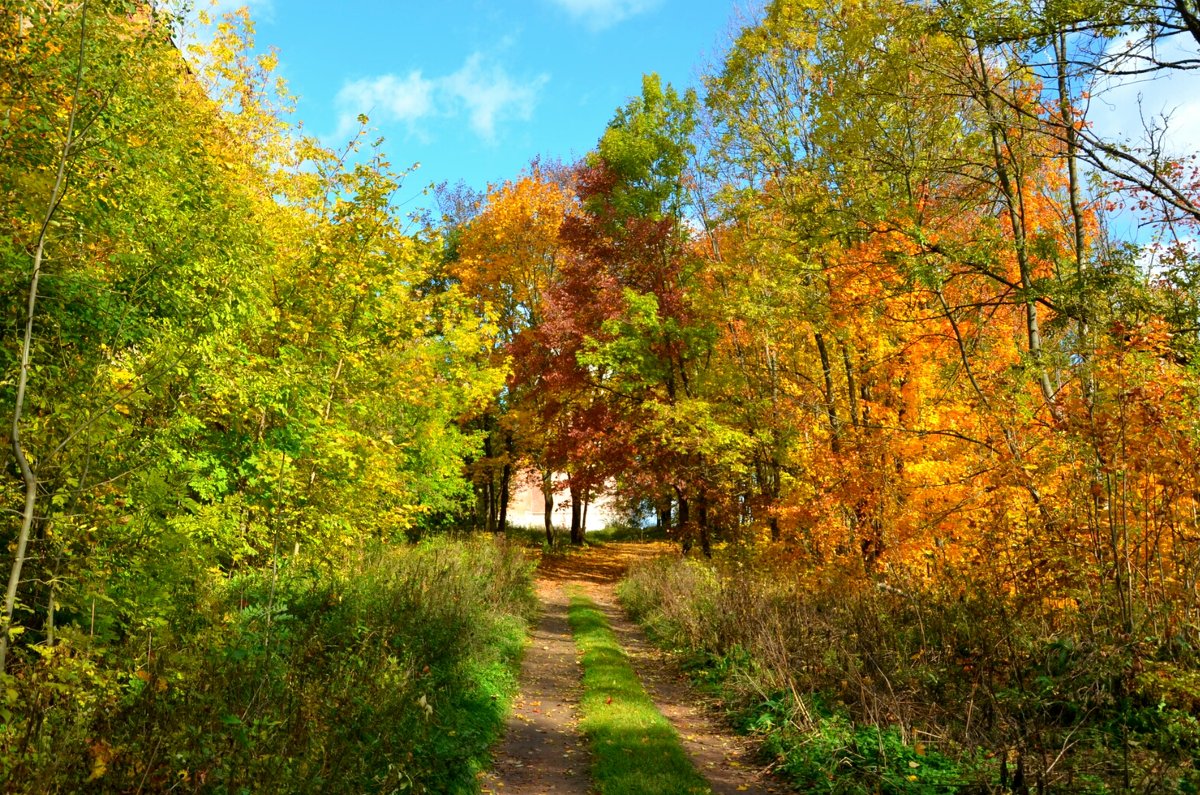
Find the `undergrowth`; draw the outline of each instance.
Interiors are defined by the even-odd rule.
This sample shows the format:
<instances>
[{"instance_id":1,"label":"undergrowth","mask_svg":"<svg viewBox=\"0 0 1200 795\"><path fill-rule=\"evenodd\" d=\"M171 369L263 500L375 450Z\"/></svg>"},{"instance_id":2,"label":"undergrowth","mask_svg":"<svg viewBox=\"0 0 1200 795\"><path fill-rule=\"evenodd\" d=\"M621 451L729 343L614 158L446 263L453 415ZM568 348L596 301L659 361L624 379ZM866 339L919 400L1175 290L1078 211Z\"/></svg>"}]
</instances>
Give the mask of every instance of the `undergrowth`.
<instances>
[{"instance_id":1,"label":"undergrowth","mask_svg":"<svg viewBox=\"0 0 1200 795\"><path fill-rule=\"evenodd\" d=\"M555 528L553 534L554 542L548 544L544 528L514 525L507 528L504 535L511 541L552 554L614 542L635 541L641 542L668 539L668 534L663 530L653 526L643 527L633 524L619 524L599 530L588 530L584 536L583 546L573 546L570 542L568 531L562 528Z\"/></svg>"},{"instance_id":2,"label":"undergrowth","mask_svg":"<svg viewBox=\"0 0 1200 795\"><path fill-rule=\"evenodd\" d=\"M105 649L87 637L68 637L8 692L30 702L21 710L5 709L0 734L3 789L8 792L423 793L475 792L475 777L500 729L515 687L516 667L533 604L528 561L517 549L496 543L434 541L411 547L381 547L362 555L340 573L281 560L277 571L248 572L213 584L184 624L160 627L152 638L128 636L123 644Z\"/></svg>"},{"instance_id":3,"label":"undergrowth","mask_svg":"<svg viewBox=\"0 0 1200 795\"><path fill-rule=\"evenodd\" d=\"M821 580L794 570L730 556L713 564L668 557L635 567L618 589L623 603L658 642L683 654L695 677L725 701L737 726L758 737L782 773L802 791L833 793L1037 793L1197 792L1200 785L1200 675L1188 649L1168 639L1106 634L1088 612L1055 616L981 592L935 593L895 585L854 587L836 579Z\"/></svg>"}]
</instances>

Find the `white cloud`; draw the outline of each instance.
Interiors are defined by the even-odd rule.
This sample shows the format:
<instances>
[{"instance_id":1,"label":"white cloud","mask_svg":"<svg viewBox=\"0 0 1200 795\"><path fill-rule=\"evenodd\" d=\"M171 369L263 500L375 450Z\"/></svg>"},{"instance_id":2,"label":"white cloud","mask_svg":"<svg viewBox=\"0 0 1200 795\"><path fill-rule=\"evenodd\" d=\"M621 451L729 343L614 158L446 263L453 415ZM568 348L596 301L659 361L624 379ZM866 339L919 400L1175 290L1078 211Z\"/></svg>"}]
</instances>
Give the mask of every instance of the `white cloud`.
<instances>
[{"instance_id":1,"label":"white cloud","mask_svg":"<svg viewBox=\"0 0 1200 795\"><path fill-rule=\"evenodd\" d=\"M662 0L551 0L552 3L568 13L572 18L582 22L595 31L606 29L632 16L651 10L659 4Z\"/></svg>"},{"instance_id":2,"label":"white cloud","mask_svg":"<svg viewBox=\"0 0 1200 795\"><path fill-rule=\"evenodd\" d=\"M430 115L434 109L433 96L435 86L433 82L424 78L418 69L403 77L390 74L348 82L340 89L335 100L339 114L338 137L344 137L353 132L358 114L367 114L380 122L405 123L411 126L417 121Z\"/></svg>"},{"instance_id":3,"label":"white cloud","mask_svg":"<svg viewBox=\"0 0 1200 795\"><path fill-rule=\"evenodd\" d=\"M366 114L376 123L404 123L410 133L427 138L422 122L436 117L454 119L465 115L471 130L486 143L495 143L498 123L510 120L526 121L531 118L541 87L550 79L544 74L524 82L516 80L499 64L491 63L480 53L473 53L454 73L426 79L418 69L403 77L387 74L345 83L336 98L339 121L336 137L343 138L353 132L358 114Z\"/></svg>"},{"instance_id":4,"label":"white cloud","mask_svg":"<svg viewBox=\"0 0 1200 795\"><path fill-rule=\"evenodd\" d=\"M510 118L525 121L531 117L538 93L549 77L541 75L529 83L523 84L517 83L498 65L486 65L478 52L469 57L459 70L443 79L442 86L445 93L461 102L468 115L472 129L480 138L488 142L495 142L495 127L498 120Z\"/></svg>"}]
</instances>

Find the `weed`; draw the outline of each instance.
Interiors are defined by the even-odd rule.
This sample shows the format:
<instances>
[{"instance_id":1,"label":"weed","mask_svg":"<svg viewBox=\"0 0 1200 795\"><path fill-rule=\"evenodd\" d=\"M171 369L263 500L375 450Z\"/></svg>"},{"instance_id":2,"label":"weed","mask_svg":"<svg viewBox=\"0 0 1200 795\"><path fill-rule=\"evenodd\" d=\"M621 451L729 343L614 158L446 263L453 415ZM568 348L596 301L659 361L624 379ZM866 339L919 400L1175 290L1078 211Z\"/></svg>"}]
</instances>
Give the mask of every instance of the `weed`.
<instances>
[{"instance_id":1,"label":"weed","mask_svg":"<svg viewBox=\"0 0 1200 795\"><path fill-rule=\"evenodd\" d=\"M465 543L440 540L409 547L377 547L339 573L282 562L277 573L253 572L219 583L192 618L186 632L162 628L148 656L142 639L104 658L90 652L85 638L66 638L24 684L35 724L8 724L0 729L7 792L180 792L472 792L515 690L517 665L533 603L529 563L517 549L488 541ZM79 696L68 701L55 695L68 677Z\"/></svg>"},{"instance_id":2,"label":"weed","mask_svg":"<svg viewBox=\"0 0 1200 795\"><path fill-rule=\"evenodd\" d=\"M1200 779L1200 683L1195 656L1181 644L1100 632L1086 609L1050 620L1019 602L965 589L947 594L900 581L864 586L732 555L712 565L670 557L635 567L617 593L658 642L684 654L694 675L725 700L742 729L757 734L783 771L805 792L1026 792L1060 793L1130 791L1197 792Z\"/></svg>"}]
</instances>

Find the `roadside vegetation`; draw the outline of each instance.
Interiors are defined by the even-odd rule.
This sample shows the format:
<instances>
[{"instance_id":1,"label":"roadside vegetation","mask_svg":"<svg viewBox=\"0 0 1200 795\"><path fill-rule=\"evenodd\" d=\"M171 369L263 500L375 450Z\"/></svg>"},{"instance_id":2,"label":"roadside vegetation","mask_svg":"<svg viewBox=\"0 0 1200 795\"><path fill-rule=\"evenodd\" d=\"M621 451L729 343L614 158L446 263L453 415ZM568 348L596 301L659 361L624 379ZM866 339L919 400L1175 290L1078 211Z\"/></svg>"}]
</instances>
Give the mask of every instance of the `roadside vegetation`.
<instances>
[{"instance_id":1,"label":"roadside vegetation","mask_svg":"<svg viewBox=\"0 0 1200 795\"><path fill-rule=\"evenodd\" d=\"M545 529L519 526L509 526L503 535L512 542L534 548L540 548L545 552L568 552L573 548L598 545L613 542L640 542L663 541L669 538L668 531L654 526L644 527L629 523L607 527L602 530L588 530L584 535L581 544L575 545L571 543L568 533L560 528L553 532L553 543L547 543Z\"/></svg>"},{"instance_id":2,"label":"roadside vegetation","mask_svg":"<svg viewBox=\"0 0 1200 795\"><path fill-rule=\"evenodd\" d=\"M723 700L735 725L756 737L779 772L803 792L852 793L1032 792L1039 789L1030 767L1043 765L1057 775L1041 792L1100 793L1123 791L1194 792L1199 785L1200 732L1186 670L1195 664L1192 651L1168 637L1139 639L1109 635L1085 604L1070 620L1011 598L1002 600L969 587L943 593L916 583L861 585L848 580L812 577L786 562L749 558L729 549L710 563L671 557L636 566L619 588L620 600L658 642L680 653L694 677ZM1045 749L1046 758L1028 760L1021 746Z\"/></svg>"},{"instance_id":3,"label":"roadside vegetation","mask_svg":"<svg viewBox=\"0 0 1200 795\"><path fill-rule=\"evenodd\" d=\"M529 562L501 540L457 541L435 537L458 523L471 494L463 462L483 446L468 421L502 384L504 370L488 361L489 330L451 286L435 282L445 250L433 228L412 224L392 206L404 177L357 137L344 151L330 150L288 121L290 99L273 74L274 57L254 51L252 23L243 11L218 22L203 46L178 50L178 23L158 3L8 2L0 10L0 91L5 103L0 141L0 408L7 431L0 457L0 543L7 584L0 619L0 790L13 793L156 792L469 792L504 719L531 604Z\"/></svg>"},{"instance_id":4,"label":"roadside vegetation","mask_svg":"<svg viewBox=\"0 0 1200 795\"><path fill-rule=\"evenodd\" d=\"M80 648L56 647L20 684L29 711L19 716L7 707L2 749L4 790L16 793L173 791L178 792L474 792L475 773L487 765L489 747L499 734L515 688L517 666L533 604L529 563L517 549L485 540L467 543L441 540L406 548L372 546L336 572L283 560L276 571L244 573L215 584L148 642L132 635L100 647L77 638Z\"/></svg>"}]
</instances>

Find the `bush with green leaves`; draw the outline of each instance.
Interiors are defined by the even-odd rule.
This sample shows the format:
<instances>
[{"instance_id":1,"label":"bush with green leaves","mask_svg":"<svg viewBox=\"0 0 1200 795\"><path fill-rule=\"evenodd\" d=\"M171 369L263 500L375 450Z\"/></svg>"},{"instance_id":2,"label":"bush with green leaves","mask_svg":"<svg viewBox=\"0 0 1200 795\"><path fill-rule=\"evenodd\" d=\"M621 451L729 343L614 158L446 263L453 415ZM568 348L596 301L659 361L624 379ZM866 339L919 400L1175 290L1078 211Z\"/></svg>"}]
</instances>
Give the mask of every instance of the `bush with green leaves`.
<instances>
[{"instance_id":1,"label":"bush with green leaves","mask_svg":"<svg viewBox=\"0 0 1200 795\"><path fill-rule=\"evenodd\" d=\"M529 563L517 548L488 540L462 542L438 540L411 547L378 546L359 555L343 572L282 560L274 571L251 570L226 580L214 580L188 626L163 628L157 638L131 634L121 646L102 648L83 637L65 638L22 685L23 710L9 710L0 735L0 771L6 792L471 792L514 692L516 667L533 604Z\"/></svg>"}]
</instances>

